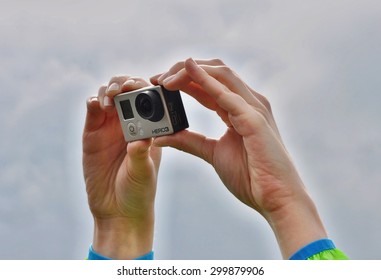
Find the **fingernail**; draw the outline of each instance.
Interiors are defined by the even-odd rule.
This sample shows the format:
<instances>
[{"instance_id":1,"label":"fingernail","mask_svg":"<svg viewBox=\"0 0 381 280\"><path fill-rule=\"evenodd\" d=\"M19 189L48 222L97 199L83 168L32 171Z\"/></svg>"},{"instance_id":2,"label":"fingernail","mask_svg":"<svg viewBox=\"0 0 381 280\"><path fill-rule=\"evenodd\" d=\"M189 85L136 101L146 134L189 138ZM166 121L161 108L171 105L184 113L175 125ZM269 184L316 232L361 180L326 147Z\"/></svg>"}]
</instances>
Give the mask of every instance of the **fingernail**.
<instances>
[{"instance_id":1,"label":"fingernail","mask_svg":"<svg viewBox=\"0 0 381 280\"><path fill-rule=\"evenodd\" d=\"M118 90L120 89L119 84L115 83L113 83L108 87L107 92L119 91Z\"/></svg>"},{"instance_id":2,"label":"fingernail","mask_svg":"<svg viewBox=\"0 0 381 280\"><path fill-rule=\"evenodd\" d=\"M171 81L175 78L175 75L172 75L168 77L163 80L162 83L163 84L169 83Z\"/></svg>"},{"instance_id":3,"label":"fingernail","mask_svg":"<svg viewBox=\"0 0 381 280\"><path fill-rule=\"evenodd\" d=\"M162 76L162 74L159 74L155 75L151 77L150 78L151 81L156 81L157 83L158 79Z\"/></svg>"},{"instance_id":4,"label":"fingernail","mask_svg":"<svg viewBox=\"0 0 381 280\"><path fill-rule=\"evenodd\" d=\"M94 102L98 101L98 97L94 96L89 98L89 102Z\"/></svg>"},{"instance_id":5,"label":"fingernail","mask_svg":"<svg viewBox=\"0 0 381 280\"><path fill-rule=\"evenodd\" d=\"M113 102L111 98L107 96L104 96L103 103L103 104L105 107L109 107L113 106Z\"/></svg>"},{"instance_id":6,"label":"fingernail","mask_svg":"<svg viewBox=\"0 0 381 280\"><path fill-rule=\"evenodd\" d=\"M131 86L135 84L137 82L133 79L128 79L123 85L127 86Z\"/></svg>"}]
</instances>

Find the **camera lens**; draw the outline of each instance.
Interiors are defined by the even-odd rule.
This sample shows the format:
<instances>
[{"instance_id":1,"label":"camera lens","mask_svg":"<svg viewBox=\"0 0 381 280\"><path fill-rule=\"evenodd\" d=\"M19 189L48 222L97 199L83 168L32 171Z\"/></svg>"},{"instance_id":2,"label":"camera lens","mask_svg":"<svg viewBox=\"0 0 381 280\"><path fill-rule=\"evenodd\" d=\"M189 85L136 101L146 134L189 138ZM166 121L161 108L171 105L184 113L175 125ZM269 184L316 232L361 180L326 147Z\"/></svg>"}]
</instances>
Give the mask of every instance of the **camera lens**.
<instances>
[{"instance_id":1,"label":"camera lens","mask_svg":"<svg viewBox=\"0 0 381 280\"><path fill-rule=\"evenodd\" d=\"M154 90L149 90L151 91L145 91L141 93L136 97L135 102L135 106L138 113L142 118L155 122L159 121L163 118L164 114L164 110L161 98L158 92Z\"/></svg>"}]
</instances>

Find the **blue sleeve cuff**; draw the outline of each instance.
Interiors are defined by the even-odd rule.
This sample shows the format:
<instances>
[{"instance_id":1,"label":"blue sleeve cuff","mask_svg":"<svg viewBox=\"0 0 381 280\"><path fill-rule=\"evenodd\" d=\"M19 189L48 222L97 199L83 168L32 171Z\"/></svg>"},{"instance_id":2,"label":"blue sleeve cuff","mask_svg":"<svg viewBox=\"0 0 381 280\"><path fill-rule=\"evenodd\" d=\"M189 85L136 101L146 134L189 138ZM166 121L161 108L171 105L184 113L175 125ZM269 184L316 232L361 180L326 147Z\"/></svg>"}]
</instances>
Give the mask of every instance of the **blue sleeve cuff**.
<instances>
[{"instance_id":1,"label":"blue sleeve cuff","mask_svg":"<svg viewBox=\"0 0 381 280\"><path fill-rule=\"evenodd\" d=\"M154 259L154 255L153 251L150 252L142 256L136 258L133 260L152 260Z\"/></svg>"},{"instance_id":2,"label":"blue sleeve cuff","mask_svg":"<svg viewBox=\"0 0 381 280\"><path fill-rule=\"evenodd\" d=\"M95 251L91 245L89 249L88 258L86 259L91 260L112 260L111 258L101 255ZM154 255L153 251L150 252L142 256L136 258L133 260L152 260L154 259Z\"/></svg>"},{"instance_id":3,"label":"blue sleeve cuff","mask_svg":"<svg viewBox=\"0 0 381 280\"><path fill-rule=\"evenodd\" d=\"M332 240L328 239L320 239L309 244L299 250L288 259L291 260L305 260L323 251L334 249L336 248Z\"/></svg>"}]
</instances>

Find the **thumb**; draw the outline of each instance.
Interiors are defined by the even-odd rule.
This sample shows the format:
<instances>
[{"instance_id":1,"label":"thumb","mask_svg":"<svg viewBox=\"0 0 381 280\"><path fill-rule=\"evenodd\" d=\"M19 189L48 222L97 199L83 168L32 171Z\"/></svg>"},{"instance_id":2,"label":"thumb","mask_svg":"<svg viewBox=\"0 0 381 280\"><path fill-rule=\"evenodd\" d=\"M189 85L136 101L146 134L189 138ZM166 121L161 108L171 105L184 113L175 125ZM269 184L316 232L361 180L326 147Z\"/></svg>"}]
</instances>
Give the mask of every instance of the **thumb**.
<instances>
[{"instance_id":1,"label":"thumb","mask_svg":"<svg viewBox=\"0 0 381 280\"><path fill-rule=\"evenodd\" d=\"M128 154L130 160L137 164L141 162L143 162L149 158L150 152L150 148L153 142L152 137L148 139L140 140L128 143L127 148L127 156Z\"/></svg>"},{"instance_id":2,"label":"thumb","mask_svg":"<svg viewBox=\"0 0 381 280\"><path fill-rule=\"evenodd\" d=\"M172 147L185 152L196 156L202 159L211 164L212 164L213 160L214 148L217 141L213 139L208 138L203 135L187 130L183 130L172 135L166 136L162 136L154 139L154 145L160 147Z\"/></svg>"},{"instance_id":3,"label":"thumb","mask_svg":"<svg viewBox=\"0 0 381 280\"><path fill-rule=\"evenodd\" d=\"M151 168L153 167L158 170L160 163L161 152L159 147L152 147L153 139L149 137L149 139L140 140L128 143L127 148L128 167L131 173L140 176L140 175L146 177L148 170L152 170Z\"/></svg>"}]
</instances>

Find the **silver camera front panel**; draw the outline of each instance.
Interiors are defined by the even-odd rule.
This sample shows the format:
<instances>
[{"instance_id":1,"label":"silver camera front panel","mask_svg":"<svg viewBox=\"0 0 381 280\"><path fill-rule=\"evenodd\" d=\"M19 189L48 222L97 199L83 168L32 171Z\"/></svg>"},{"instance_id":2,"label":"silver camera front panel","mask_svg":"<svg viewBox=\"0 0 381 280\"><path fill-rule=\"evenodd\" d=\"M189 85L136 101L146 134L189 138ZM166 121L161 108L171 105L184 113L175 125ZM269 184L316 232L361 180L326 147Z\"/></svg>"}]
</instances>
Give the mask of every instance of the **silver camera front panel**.
<instances>
[{"instance_id":1,"label":"silver camera front panel","mask_svg":"<svg viewBox=\"0 0 381 280\"><path fill-rule=\"evenodd\" d=\"M161 86L151 86L120 94L114 97L114 100L124 135L124 137L127 142L153 137L171 134L174 132L168 112L167 106L162 91ZM162 119L156 122L151 121L141 117L136 108L135 101L138 95L139 95L146 91L155 91L159 93L163 105L164 115ZM125 114L127 110L129 113ZM127 105L128 111L126 108Z\"/></svg>"}]
</instances>

